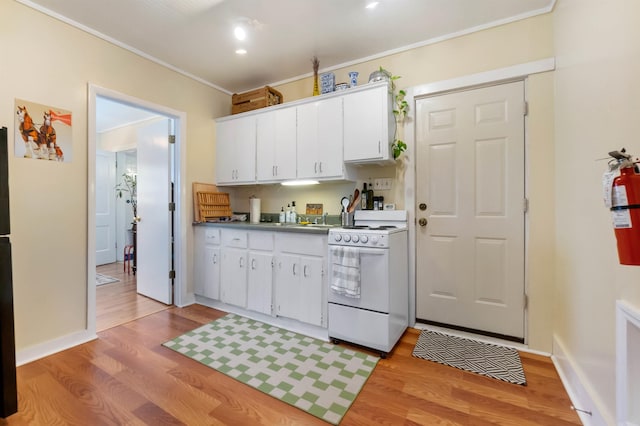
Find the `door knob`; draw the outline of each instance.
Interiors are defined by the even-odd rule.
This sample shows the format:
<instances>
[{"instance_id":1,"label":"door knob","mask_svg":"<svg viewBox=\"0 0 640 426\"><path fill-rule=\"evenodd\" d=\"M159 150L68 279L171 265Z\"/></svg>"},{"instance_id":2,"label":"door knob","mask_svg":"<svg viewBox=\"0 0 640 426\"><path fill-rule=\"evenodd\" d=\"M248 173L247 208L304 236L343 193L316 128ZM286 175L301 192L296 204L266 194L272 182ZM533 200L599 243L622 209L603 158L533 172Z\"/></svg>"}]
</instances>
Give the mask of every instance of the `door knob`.
<instances>
[{"instance_id":1,"label":"door knob","mask_svg":"<svg viewBox=\"0 0 640 426\"><path fill-rule=\"evenodd\" d=\"M427 205L424 203L420 203L419 205L419 209L422 211L426 210L427 209Z\"/></svg>"},{"instance_id":2,"label":"door knob","mask_svg":"<svg viewBox=\"0 0 640 426\"><path fill-rule=\"evenodd\" d=\"M421 218L418 220L418 224L422 227L426 226L428 222L426 218Z\"/></svg>"}]
</instances>

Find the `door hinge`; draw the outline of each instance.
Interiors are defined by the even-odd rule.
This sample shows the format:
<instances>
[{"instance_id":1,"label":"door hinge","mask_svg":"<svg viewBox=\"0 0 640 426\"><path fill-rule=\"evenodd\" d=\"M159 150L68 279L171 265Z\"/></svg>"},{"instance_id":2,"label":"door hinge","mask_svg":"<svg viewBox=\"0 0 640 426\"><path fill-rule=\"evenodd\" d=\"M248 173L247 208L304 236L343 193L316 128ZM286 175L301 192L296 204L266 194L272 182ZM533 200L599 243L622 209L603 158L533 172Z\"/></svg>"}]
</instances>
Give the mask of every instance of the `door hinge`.
<instances>
[{"instance_id":1,"label":"door hinge","mask_svg":"<svg viewBox=\"0 0 640 426\"><path fill-rule=\"evenodd\" d=\"M174 202L170 202L168 208L169 206L169 211L175 211L175 204Z\"/></svg>"},{"instance_id":2,"label":"door hinge","mask_svg":"<svg viewBox=\"0 0 640 426\"><path fill-rule=\"evenodd\" d=\"M524 102L523 111L523 115L526 116L528 115L529 109L528 102L526 101Z\"/></svg>"},{"instance_id":3,"label":"door hinge","mask_svg":"<svg viewBox=\"0 0 640 426\"><path fill-rule=\"evenodd\" d=\"M169 279L175 279L175 270L170 270L169 273Z\"/></svg>"},{"instance_id":4,"label":"door hinge","mask_svg":"<svg viewBox=\"0 0 640 426\"><path fill-rule=\"evenodd\" d=\"M528 212L529 206L529 202L528 198L524 198L523 201L523 212L526 213Z\"/></svg>"},{"instance_id":5,"label":"door hinge","mask_svg":"<svg viewBox=\"0 0 640 426\"><path fill-rule=\"evenodd\" d=\"M175 135L169 135L168 138L169 144L175 144L176 139Z\"/></svg>"},{"instance_id":6,"label":"door hinge","mask_svg":"<svg viewBox=\"0 0 640 426\"><path fill-rule=\"evenodd\" d=\"M528 307L528 295L526 294L524 294L524 304L523 309L525 309L525 311Z\"/></svg>"}]
</instances>

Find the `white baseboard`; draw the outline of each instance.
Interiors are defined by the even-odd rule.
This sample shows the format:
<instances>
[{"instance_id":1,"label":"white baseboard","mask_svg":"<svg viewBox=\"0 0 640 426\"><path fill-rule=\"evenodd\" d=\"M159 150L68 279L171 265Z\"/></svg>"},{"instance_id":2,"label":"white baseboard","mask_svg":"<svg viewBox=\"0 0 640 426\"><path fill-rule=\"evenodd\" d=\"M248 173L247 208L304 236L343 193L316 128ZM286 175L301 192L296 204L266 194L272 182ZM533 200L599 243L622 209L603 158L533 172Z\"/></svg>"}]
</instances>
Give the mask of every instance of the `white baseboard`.
<instances>
[{"instance_id":1,"label":"white baseboard","mask_svg":"<svg viewBox=\"0 0 640 426\"><path fill-rule=\"evenodd\" d=\"M17 366L20 366L44 357L96 339L97 335L86 330L84 330L79 332L73 333L66 336L16 351L16 362Z\"/></svg>"},{"instance_id":2,"label":"white baseboard","mask_svg":"<svg viewBox=\"0 0 640 426\"><path fill-rule=\"evenodd\" d=\"M588 426L598 426L615 425L614 417L604 409L604 405L590 389L583 378L584 374L572 358L568 354L564 346L555 333L553 339L553 351L552 360L557 370L561 380L566 390L574 408L578 414L583 425Z\"/></svg>"}]
</instances>

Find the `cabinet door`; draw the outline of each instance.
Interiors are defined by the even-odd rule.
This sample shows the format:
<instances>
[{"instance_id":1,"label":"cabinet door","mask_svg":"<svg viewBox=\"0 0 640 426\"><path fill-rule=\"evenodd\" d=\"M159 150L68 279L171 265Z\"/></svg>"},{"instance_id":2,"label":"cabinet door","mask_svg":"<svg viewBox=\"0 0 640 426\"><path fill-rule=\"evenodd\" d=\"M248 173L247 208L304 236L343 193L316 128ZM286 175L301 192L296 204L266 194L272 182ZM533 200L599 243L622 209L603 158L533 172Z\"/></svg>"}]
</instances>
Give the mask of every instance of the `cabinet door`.
<instances>
[{"instance_id":1,"label":"cabinet door","mask_svg":"<svg viewBox=\"0 0 640 426\"><path fill-rule=\"evenodd\" d=\"M256 133L255 116L251 116L238 119L236 123L236 134L235 145L235 157L229 160L234 163L237 171L236 176L236 183L248 183L255 182L256 172Z\"/></svg>"},{"instance_id":2,"label":"cabinet door","mask_svg":"<svg viewBox=\"0 0 640 426\"><path fill-rule=\"evenodd\" d=\"M271 253L249 252L247 300L247 309L270 315L272 314L272 290L273 278L272 261L273 257Z\"/></svg>"},{"instance_id":3,"label":"cabinet door","mask_svg":"<svg viewBox=\"0 0 640 426\"><path fill-rule=\"evenodd\" d=\"M299 305L305 308L300 310L298 318L300 321L318 326L323 326L323 312L326 301L324 297L324 280L323 259L320 257L312 257L302 256L300 259L301 272L300 281L300 296Z\"/></svg>"},{"instance_id":4,"label":"cabinet door","mask_svg":"<svg viewBox=\"0 0 640 426\"><path fill-rule=\"evenodd\" d=\"M231 119L230 121L216 122L216 178L218 183L233 183L235 175L235 164L229 160L235 157L235 150L233 142L234 138L234 133L235 122Z\"/></svg>"},{"instance_id":5,"label":"cabinet door","mask_svg":"<svg viewBox=\"0 0 640 426\"><path fill-rule=\"evenodd\" d=\"M390 104L391 100L387 85L382 86L345 95L344 100L344 162L388 160L393 136L390 132L394 127L389 125L394 122Z\"/></svg>"},{"instance_id":6,"label":"cabinet door","mask_svg":"<svg viewBox=\"0 0 640 426\"><path fill-rule=\"evenodd\" d=\"M291 179L296 178L296 109L292 107L268 112L257 115L256 151L257 155L257 180L264 182Z\"/></svg>"},{"instance_id":7,"label":"cabinet door","mask_svg":"<svg viewBox=\"0 0 640 426\"><path fill-rule=\"evenodd\" d=\"M298 178L316 178L318 175L318 153L321 147L318 137L318 119L317 110L319 101L298 106L297 109L297 156Z\"/></svg>"},{"instance_id":8,"label":"cabinet door","mask_svg":"<svg viewBox=\"0 0 640 426\"><path fill-rule=\"evenodd\" d=\"M275 296L275 310L277 315L290 318L297 319L299 315L299 311L306 308L299 305L299 292L300 288L299 284L300 276L300 272L299 257L283 254L281 254L276 261L275 282L276 295Z\"/></svg>"},{"instance_id":9,"label":"cabinet door","mask_svg":"<svg viewBox=\"0 0 640 426\"><path fill-rule=\"evenodd\" d=\"M221 251L222 255L220 293L220 297L223 302L245 308L247 299L247 251L242 249L224 248Z\"/></svg>"},{"instance_id":10,"label":"cabinet door","mask_svg":"<svg viewBox=\"0 0 640 426\"><path fill-rule=\"evenodd\" d=\"M255 182L256 152L256 118L253 116L232 119L216 123L216 178L218 184L243 184Z\"/></svg>"},{"instance_id":11,"label":"cabinet door","mask_svg":"<svg viewBox=\"0 0 640 426\"><path fill-rule=\"evenodd\" d=\"M297 154L298 178L313 178L338 177L343 174L342 153L343 134L342 123L342 97L337 97L297 106L297 139L298 147Z\"/></svg>"},{"instance_id":12,"label":"cabinet door","mask_svg":"<svg viewBox=\"0 0 640 426\"><path fill-rule=\"evenodd\" d=\"M322 146L316 155L319 162L318 169L320 177L334 177L341 176L343 172L343 110L342 97L338 97L325 100L319 105L317 110L318 122L318 143Z\"/></svg>"},{"instance_id":13,"label":"cabinet door","mask_svg":"<svg viewBox=\"0 0 640 426\"><path fill-rule=\"evenodd\" d=\"M216 247L206 247L203 251L205 260L203 274L203 282L202 295L211 299L220 300L220 249Z\"/></svg>"},{"instance_id":14,"label":"cabinet door","mask_svg":"<svg viewBox=\"0 0 640 426\"><path fill-rule=\"evenodd\" d=\"M256 162L256 172L258 181L272 181L276 180L275 162L276 139L275 128L275 114L272 112L261 114L256 117Z\"/></svg>"}]
</instances>

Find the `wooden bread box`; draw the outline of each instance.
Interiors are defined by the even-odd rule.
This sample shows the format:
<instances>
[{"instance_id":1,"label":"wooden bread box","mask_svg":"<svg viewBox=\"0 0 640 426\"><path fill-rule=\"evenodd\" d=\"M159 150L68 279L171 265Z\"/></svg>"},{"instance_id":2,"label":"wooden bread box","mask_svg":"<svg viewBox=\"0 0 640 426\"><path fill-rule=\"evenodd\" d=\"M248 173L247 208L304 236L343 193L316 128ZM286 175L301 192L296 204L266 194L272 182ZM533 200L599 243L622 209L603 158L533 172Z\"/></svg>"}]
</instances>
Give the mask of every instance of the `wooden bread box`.
<instances>
[{"instance_id":1,"label":"wooden bread box","mask_svg":"<svg viewBox=\"0 0 640 426\"><path fill-rule=\"evenodd\" d=\"M232 114L236 114L283 103L283 97L280 92L266 85L264 88L257 89L247 92L239 94L232 94Z\"/></svg>"}]
</instances>

